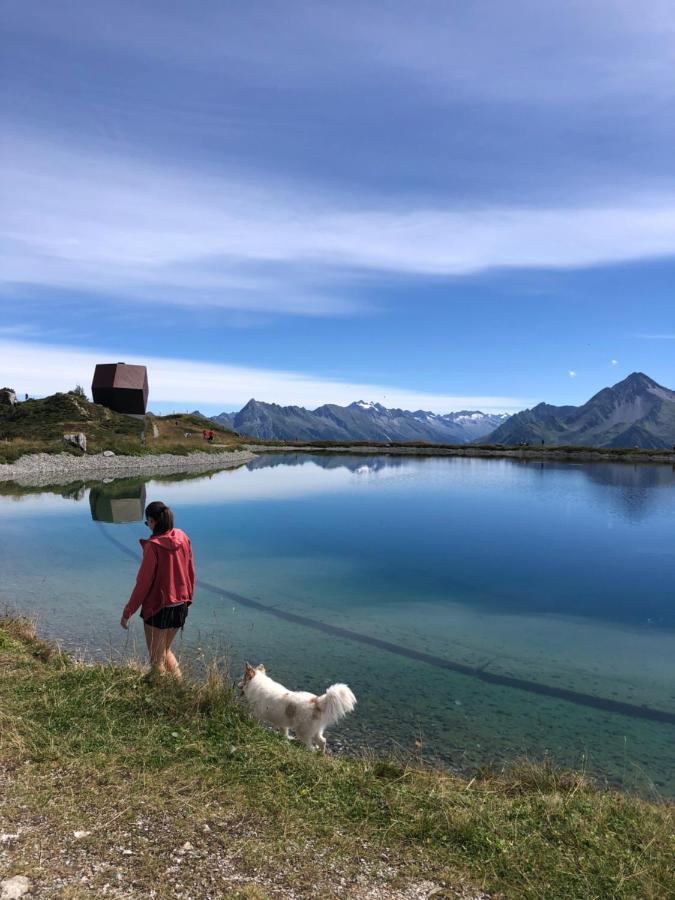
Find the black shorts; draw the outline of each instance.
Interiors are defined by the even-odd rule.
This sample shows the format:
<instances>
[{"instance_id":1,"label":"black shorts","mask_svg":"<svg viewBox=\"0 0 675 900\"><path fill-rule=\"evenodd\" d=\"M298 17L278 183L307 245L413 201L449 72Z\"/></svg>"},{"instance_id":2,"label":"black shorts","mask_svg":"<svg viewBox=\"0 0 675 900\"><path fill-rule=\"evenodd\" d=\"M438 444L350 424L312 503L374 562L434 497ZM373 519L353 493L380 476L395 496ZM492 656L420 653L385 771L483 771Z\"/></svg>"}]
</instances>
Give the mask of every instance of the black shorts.
<instances>
[{"instance_id":1,"label":"black shorts","mask_svg":"<svg viewBox=\"0 0 675 900\"><path fill-rule=\"evenodd\" d=\"M178 604L173 604L162 608L159 612L144 620L145 624L159 629L176 628L183 628L186 619L188 614L188 602Z\"/></svg>"}]
</instances>

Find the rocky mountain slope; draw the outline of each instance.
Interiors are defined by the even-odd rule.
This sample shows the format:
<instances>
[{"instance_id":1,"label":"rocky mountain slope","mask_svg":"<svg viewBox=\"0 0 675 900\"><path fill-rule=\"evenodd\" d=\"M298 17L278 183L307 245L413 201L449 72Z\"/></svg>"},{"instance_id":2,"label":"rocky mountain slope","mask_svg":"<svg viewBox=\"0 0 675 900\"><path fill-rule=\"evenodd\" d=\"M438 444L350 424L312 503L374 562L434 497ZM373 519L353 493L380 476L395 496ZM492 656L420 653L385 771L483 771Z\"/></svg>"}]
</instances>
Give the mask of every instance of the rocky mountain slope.
<instances>
[{"instance_id":1,"label":"rocky mountain slope","mask_svg":"<svg viewBox=\"0 0 675 900\"><path fill-rule=\"evenodd\" d=\"M266 440L296 440L373 441L382 442L420 441L434 443L462 444L478 440L508 419L507 415L494 415L473 411L440 414L419 410L413 412L399 409L388 409L377 403L359 401L344 407L329 403L312 411L298 406L281 406L251 399L238 413L223 413L212 418L218 423L239 433Z\"/></svg>"},{"instance_id":2,"label":"rocky mountain slope","mask_svg":"<svg viewBox=\"0 0 675 900\"><path fill-rule=\"evenodd\" d=\"M643 373L633 373L621 382L602 390L581 406L554 406L543 403L512 416L485 438L486 442L511 445L523 442L579 446L591 446L611 448L671 448L675 443L675 392L658 384Z\"/></svg>"}]
</instances>

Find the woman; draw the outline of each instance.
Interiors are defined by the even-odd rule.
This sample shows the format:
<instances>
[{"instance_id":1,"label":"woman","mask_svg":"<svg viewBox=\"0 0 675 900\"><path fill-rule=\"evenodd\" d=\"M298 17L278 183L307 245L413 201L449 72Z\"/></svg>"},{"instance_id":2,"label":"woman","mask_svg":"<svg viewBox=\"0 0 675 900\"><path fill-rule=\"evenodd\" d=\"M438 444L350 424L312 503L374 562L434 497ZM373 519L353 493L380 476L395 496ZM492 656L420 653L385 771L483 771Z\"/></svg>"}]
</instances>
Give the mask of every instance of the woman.
<instances>
[{"instance_id":1,"label":"woman","mask_svg":"<svg viewBox=\"0 0 675 900\"><path fill-rule=\"evenodd\" d=\"M151 538L140 540L143 551L143 558L132 594L124 609L121 621L122 628L127 629L129 619L140 606L152 672L157 674L167 672L177 678L182 677L178 662L170 648L178 630L183 628L194 592L195 576L191 544L187 535L179 529L174 528L172 510L159 500L147 505L145 523L152 532Z\"/></svg>"}]
</instances>

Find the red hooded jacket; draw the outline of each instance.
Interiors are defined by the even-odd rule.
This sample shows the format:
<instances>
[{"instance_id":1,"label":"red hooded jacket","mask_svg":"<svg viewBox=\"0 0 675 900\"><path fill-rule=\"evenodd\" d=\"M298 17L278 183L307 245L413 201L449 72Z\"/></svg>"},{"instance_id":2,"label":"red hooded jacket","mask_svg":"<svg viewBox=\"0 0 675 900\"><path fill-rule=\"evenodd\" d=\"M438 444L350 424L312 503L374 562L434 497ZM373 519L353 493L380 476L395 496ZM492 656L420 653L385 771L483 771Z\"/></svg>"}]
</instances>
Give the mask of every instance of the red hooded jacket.
<instances>
[{"instance_id":1,"label":"red hooded jacket","mask_svg":"<svg viewBox=\"0 0 675 900\"><path fill-rule=\"evenodd\" d=\"M132 594L123 611L123 617L128 620L141 606L141 615L144 620L154 615L166 606L192 601L195 581L195 572L191 544L187 535L179 529L174 528L163 534L140 540L143 551L143 558Z\"/></svg>"}]
</instances>

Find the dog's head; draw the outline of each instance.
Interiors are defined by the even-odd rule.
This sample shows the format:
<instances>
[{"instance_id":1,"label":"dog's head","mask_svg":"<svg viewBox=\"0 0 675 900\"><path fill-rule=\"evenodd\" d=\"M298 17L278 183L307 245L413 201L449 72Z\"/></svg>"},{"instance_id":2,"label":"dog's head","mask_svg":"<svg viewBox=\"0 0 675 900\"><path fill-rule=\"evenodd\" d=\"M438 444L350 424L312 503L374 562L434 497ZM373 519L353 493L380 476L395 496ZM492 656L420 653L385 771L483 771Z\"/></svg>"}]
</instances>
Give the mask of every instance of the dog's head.
<instances>
[{"instance_id":1,"label":"dog's head","mask_svg":"<svg viewBox=\"0 0 675 900\"><path fill-rule=\"evenodd\" d=\"M243 694L249 684L259 671L265 673L265 666L261 663L256 667L251 666L250 663L246 662L244 673L242 679L237 685Z\"/></svg>"}]
</instances>

